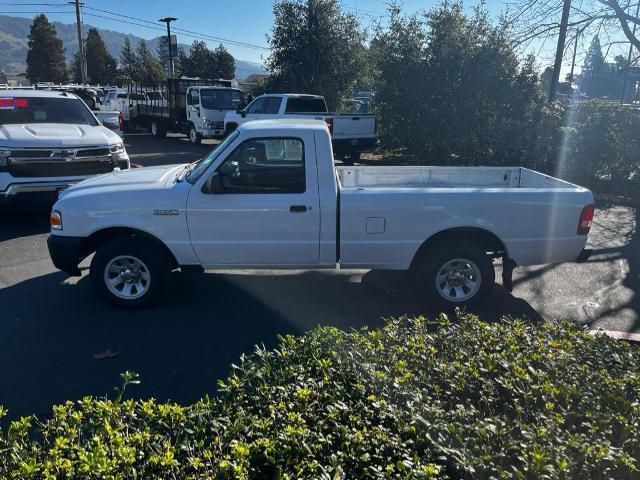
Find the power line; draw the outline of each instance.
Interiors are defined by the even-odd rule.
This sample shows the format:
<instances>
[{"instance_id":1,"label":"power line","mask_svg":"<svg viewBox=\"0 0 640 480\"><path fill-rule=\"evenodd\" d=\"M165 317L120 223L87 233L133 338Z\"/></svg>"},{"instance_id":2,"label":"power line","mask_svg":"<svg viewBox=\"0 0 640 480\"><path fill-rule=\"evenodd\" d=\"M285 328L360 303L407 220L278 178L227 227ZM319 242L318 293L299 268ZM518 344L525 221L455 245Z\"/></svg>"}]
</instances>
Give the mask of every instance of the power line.
<instances>
[{"instance_id":1,"label":"power line","mask_svg":"<svg viewBox=\"0 0 640 480\"><path fill-rule=\"evenodd\" d=\"M173 30L184 34L188 34L193 38L200 38L218 41L222 43L228 43L236 46L264 50L270 50L269 47L259 45L225 38L185 29L173 27ZM157 23L148 20L119 13L88 6L84 5L84 9L88 9L108 14L119 18L106 17L95 14L90 14L98 17L120 22L120 21L124 22L120 17L128 18L128 19L149 24L148 29L152 25L156 28ZM140 26L148 26L146 25L137 25Z\"/></svg>"}]
</instances>

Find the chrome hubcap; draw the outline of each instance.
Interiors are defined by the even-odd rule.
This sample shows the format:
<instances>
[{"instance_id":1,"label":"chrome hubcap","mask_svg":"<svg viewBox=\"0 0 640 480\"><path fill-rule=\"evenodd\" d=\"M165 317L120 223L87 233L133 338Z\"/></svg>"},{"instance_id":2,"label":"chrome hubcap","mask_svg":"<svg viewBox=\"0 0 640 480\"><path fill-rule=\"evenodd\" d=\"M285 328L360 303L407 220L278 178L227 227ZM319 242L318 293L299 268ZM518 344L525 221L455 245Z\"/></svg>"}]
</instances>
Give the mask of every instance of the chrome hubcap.
<instances>
[{"instance_id":1,"label":"chrome hubcap","mask_svg":"<svg viewBox=\"0 0 640 480\"><path fill-rule=\"evenodd\" d=\"M481 276L480 271L475 263L467 259L457 258L447 262L441 267L436 276L436 286L439 294L448 301L453 302L463 302L468 300L474 296L479 290L481 283Z\"/></svg>"},{"instance_id":2,"label":"chrome hubcap","mask_svg":"<svg viewBox=\"0 0 640 480\"><path fill-rule=\"evenodd\" d=\"M149 271L146 265L136 257L125 255L112 259L106 266L104 274L104 280L107 287L110 292L120 298L128 300L132 300L140 297L148 291L151 279Z\"/></svg>"},{"instance_id":3,"label":"chrome hubcap","mask_svg":"<svg viewBox=\"0 0 640 480\"><path fill-rule=\"evenodd\" d=\"M157 127L155 123L152 123L151 129L152 133L152 135L156 136L157 134Z\"/></svg>"},{"instance_id":4,"label":"chrome hubcap","mask_svg":"<svg viewBox=\"0 0 640 480\"><path fill-rule=\"evenodd\" d=\"M196 134L197 136L195 129L191 129L190 132L190 137L191 141L195 143L196 139Z\"/></svg>"}]
</instances>

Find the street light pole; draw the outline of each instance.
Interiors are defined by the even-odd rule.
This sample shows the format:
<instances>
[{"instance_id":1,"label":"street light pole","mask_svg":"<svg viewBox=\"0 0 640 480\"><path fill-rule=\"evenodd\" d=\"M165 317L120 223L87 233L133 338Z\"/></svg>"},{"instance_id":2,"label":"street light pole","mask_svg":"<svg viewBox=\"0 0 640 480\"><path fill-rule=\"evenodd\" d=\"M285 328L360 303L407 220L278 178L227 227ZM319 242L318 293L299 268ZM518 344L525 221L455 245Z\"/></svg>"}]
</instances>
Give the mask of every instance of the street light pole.
<instances>
[{"instance_id":1,"label":"street light pole","mask_svg":"<svg viewBox=\"0 0 640 480\"><path fill-rule=\"evenodd\" d=\"M169 59L169 78L173 78L175 74L174 69L174 64L173 60L171 40L170 25L171 22L178 19L174 17L164 17L158 21L166 23L167 29L167 43Z\"/></svg>"}]
</instances>

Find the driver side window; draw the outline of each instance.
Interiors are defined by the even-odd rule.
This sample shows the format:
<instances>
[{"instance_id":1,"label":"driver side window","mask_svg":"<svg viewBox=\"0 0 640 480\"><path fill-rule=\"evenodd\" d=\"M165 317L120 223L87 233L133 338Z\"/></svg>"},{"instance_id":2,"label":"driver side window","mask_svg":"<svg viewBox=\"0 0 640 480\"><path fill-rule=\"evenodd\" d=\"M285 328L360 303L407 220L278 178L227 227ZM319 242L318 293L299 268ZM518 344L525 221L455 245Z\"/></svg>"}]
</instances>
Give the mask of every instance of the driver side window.
<instances>
[{"instance_id":1,"label":"driver side window","mask_svg":"<svg viewBox=\"0 0 640 480\"><path fill-rule=\"evenodd\" d=\"M263 98L259 98L254 101L247 109L247 113L250 114L264 114L265 112L266 103L266 99L264 96Z\"/></svg>"},{"instance_id":2,"label":"driver side window","mask_svg":"<svg viewBox=\"0 0 640 480\"><path fill-rule=\"evenodd\" d=\"M218 173L221 177L224 193L304 193L306 189L306 184L304 154L304 145L302 140L298 138L259 138L247 140L236 148L218 169Z\"/></svg>"}]
</instances>

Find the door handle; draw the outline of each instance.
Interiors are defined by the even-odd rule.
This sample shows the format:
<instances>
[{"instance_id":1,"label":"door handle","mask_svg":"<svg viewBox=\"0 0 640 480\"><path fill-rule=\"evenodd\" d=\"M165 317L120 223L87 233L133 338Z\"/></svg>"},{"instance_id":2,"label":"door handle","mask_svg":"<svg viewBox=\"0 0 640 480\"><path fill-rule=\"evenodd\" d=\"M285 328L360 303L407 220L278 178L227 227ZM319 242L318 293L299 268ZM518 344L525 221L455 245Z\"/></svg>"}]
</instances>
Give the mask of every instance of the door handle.
<instances>
[{"instance_id":1,"label":"door handle","mask_svg":"<svg viewBox=\"0 0 640 480\"><path fill-rule=\"evenodd\" d=\"M295 213L300 213L305 212L307 211L307 207L304 205L293 205L291 206L290 207L290 212Z\"/></svg>"}]
</instances>

